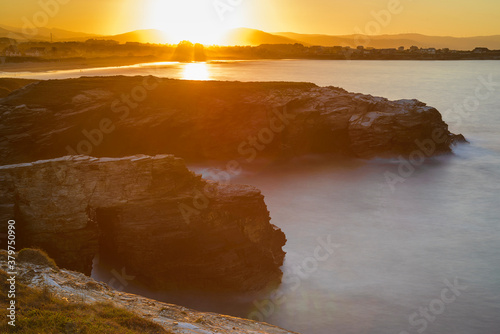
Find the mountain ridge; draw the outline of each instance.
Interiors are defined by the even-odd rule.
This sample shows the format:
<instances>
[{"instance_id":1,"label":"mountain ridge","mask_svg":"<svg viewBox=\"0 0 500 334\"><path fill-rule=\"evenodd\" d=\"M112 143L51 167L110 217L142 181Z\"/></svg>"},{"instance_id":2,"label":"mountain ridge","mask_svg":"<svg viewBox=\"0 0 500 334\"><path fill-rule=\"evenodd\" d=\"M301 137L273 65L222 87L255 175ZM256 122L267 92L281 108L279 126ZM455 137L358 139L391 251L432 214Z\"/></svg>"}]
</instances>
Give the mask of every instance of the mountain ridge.
<instances>
[{"instance_id":1,"label":"mountain ridge","mask_svg":"<svg viewBox=\"0 0 500 334\"><path fill-rule=\"evenodd\" d=\"M471 50L477 47L486 47L492 49L500 49L500 35L465 37L439 36L431 36L414 33L410 34L406 33L402 34L387 34L371 36L372 35L337 35L315 34L302 34L290 32L279 32L274 34L296 39L311 44L325 46L345 46L356 47L361 44L365 47L384 48L396 48L402 46L408 48L412 46L416 46L422 48L429 48L433 47L438 49L447 48L457 50Z\"/></svg>"},{"instance_id":2,"label":"mountain ridge","mask_svg":"<svg viewBox=\"0 0 500 334\"><path fill-rule=\"evenodd\" d=\"M76 32L57 28L53 28L37 27L34 34L25 33L23 28L14 27L0 24L0 37L7 37L15 39L26 40L46 40L50 41L52 33L52 38L56 41L60 41L76 39L87 39L100 36L101 35L87 33L83 32Z\"/></svg>"}]
</instances>

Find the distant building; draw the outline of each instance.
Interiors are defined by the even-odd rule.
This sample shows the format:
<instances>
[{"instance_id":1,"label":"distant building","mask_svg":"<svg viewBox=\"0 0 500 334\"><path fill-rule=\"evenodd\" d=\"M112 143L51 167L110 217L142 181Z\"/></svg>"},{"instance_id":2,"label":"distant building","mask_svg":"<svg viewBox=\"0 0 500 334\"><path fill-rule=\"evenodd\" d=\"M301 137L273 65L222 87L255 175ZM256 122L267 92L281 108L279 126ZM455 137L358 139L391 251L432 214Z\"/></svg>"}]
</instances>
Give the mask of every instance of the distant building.
<instances>
[{"instance_id":1,"label":"distant building","mask_svg":"<svg viewBox=\"0 0 500 334\"><path fill-rule=\"evenodd\" d=\"M345 54L351 55L351 54L355 52L354 50L356 49L352 49L350 46L346 46L342 48L342 53Z\"/></svg>"},{"instance_id":2,"label":"distant building","mask_svg":"<svg viewBox=\"0 0 500 334\"><path fill-rule=\"evenodd\" d=\"M353 50L355 53L363 55L365 52L364 53L364 49L365 51L364 46L357 46L357 48Z\"/></svg>"},{"instance_id":3,"label":"distant building","mask_svg":"<svg viewBox=\"0 0 500 334\"><path fill-rule=\"evenodd\" d=\"M324 49L323 53L326 54L330 55L338 53L334 50L334 48L332 47L324 47Z\"/></svg>"},{"instance_id":4,"label":"distant building","mask_svg":"<svg viewBox=\"0 0 500 334\"><path fill-rule=\"evenodd\" d=\"M411 51L409 52L418 52L420 50L419 47L415 46L411 46L409 50Z\"/></svg>"},{"instance_id":5,"label":"distant building","mask_svg":"<svg viewBox=\"0 0 500 334\"><path fill-rule=\"evenodd\" d=\"M486 53L490 51L488 48L482 47L476 47L473 51L473 53L477 53L475 54L482 53Z\"/></svg>"},{"instance_id":6,"label":"distant building","mask_svg":"<svg viewBox=\"0 0 500 334\"><path fill-rule=\"evenodd\" d=\"M0 44L15 45L17 44L17 41L14 39L13 39L6 37L0 37Z\"/></svg>"},{"instance_id":7,"label":"distant building","mask_svg":"<svg viewBox=\"0 0 500 334\"><path fill-rule=\"evenodd\" d=\"M385 55L394 54L397 52L397 49L393 48L389 48L387 49L381 49L379 50L381 54L387 54Z\"/></svg>"},{"instance_id":8,"label":"distant building","mask_svg":"<svg viewBox=\"0 0 500 334\"><path fill-rule=\"evenodd\" d=\"M310 46L310 51L314 54L319 54L323 53L323 47L321 46L312 46L311 48Z\"/></svg>"},{"instance_id":9,"label":"distant building","mask_svg":"<svg viewBox=\"0 0 500 334\"><path fill-rule=\"evenodd\" d=\"M113 40L104 40L90 39L85 42L86 44L96 46L96 45L101 46L113 46L121 44L117 41Z\"/></svg>"},{"instance_id":10,"label":"distant building","mask_svg":"<svg viewBox=\"0 0 500 334\"><path fill-rule=\"evenodd\" d=\"M25 55L29 57L41 57L46 55L46 49L43 47L33 47L25 51Z\"/></svg>"},{"instance_id":11,"label":"distant building","mask_svg":"<svg viewBox=\"0 0 500 334\"><path fill-rule=\"evenodd\" d=\"M438 51L434 48L428 48L426 49L422 49L422 52L426 54L428 54L435 55L437 52Z\"/></svg>"},{"instance_id":12,"label":"distant building","mask_svg":"<svg viewBox=\"0 0 500 334\"><path fill-rule=\"evenodd\" d=\"M22 55L22 53L21 53L16 45L11 45L4 49L3 54L8 57L21 57Z\"/></svg>"},{"instance_id":13,"label":"distant building","mask_svg":"<svg viewBox=\"0 0 500 334\"><path fill-rule=\"evenodd\" d=\"M339 54L337 53L342 53L343 49L343 47L341 46L335 46L332 48L333 52L334 53Z\"/></svg>"}]
</instances>

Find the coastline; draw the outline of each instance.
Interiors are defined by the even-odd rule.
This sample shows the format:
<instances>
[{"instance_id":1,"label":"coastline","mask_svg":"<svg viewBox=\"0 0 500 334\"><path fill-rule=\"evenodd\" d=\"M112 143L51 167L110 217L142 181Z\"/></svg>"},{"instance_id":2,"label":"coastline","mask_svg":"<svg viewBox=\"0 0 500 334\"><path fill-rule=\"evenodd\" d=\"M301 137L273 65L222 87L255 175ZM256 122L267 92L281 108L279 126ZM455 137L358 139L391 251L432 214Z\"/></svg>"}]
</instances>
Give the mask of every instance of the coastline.
<instances>
[{"instance_id":1,"label":"coastline","mask_svg":"<svg viewBox=\"0 0 500 334\"><path fill-rule=\"evenodd\" d=\"M162 60L153 56L146 56L144 57L110 57L88 58L76 58L56 60L49 60L29 62L22 62L14 63L8 62L1 64L0 62L0 74L3 72L7 73L26 72L31 72L35 73L51 71L72 70L95 68L103 67L101 68L127 66L145 63L152 63Z\"/></svg>"},{"instance_id":2,"label":"coastline","mask_svg":"<svg viewBox=\"0 0 500 334\"><path fill-rule=\"evenodd\" d=\"M12 73L38 73L56 71L64 71L89 69L98 68L107 68L156 63L164 61L171 61L173 60L161 58L154 56L136 56L132 57L108 57L86 58L52 59L47 60L37 59L36 61L18 62L8 62L0 63L0 75ZM311 56L313 57L277 57L259 58L219 57L216 59L208 59L206 63L214 63L230 61L244 61L299 60L316 60L357 61L422 61L426 62L433 61L491 61L500 60L500 57L474 58L427 58L417 57L413 58L405 57L368 58L352 57L351 58L343 56L335 57Z\"/></svg>"}]
</instances>

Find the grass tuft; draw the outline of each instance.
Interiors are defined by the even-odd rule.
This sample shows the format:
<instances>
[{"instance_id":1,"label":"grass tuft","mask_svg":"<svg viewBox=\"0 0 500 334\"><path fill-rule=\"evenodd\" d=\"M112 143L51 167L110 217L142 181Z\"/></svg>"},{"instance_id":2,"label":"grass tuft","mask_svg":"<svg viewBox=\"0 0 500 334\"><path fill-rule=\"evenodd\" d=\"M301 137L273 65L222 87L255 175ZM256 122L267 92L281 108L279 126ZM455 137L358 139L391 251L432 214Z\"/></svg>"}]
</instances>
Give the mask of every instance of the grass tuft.
<instances>
[{"instance_id":1,"label":"grass tuft","mask_svg":"<svg viewBox=\"0 0 500 334\"><path fill-rule=\"evenodd\" d=\"M34 264L39 265L48 266L54 269L59 269L56 264L54 260L48 256L48 255L45 251L38 249L25 248L19 251L17 258L18 262L25 262Z\"/></svg>"}]
</instances>

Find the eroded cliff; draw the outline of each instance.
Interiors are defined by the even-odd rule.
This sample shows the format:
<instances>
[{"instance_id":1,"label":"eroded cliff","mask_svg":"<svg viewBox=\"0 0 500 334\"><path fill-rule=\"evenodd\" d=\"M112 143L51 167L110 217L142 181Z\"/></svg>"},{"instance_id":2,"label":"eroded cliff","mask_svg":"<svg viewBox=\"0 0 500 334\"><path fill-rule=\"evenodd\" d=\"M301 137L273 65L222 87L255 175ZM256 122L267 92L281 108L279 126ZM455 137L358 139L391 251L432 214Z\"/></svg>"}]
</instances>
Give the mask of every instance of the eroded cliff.
<instances>
[{"instance_id":1,"label":"eroded cliff","mask_svg":"<svg viewBox=\"0 0 500 334\"><path fill-rule=\"evenodd\" d=\"M244 162L251 162L259 158L276 159L318 153L332 153L361 158L386 157L409 154L420 149L419 143L430 140L435 141L429 155L450 152L452 143L464 140L463 136L450 133L438 110L416 100L390 101L384 98L352 93L339 88L318 86L306 83L197 82L146 77L103 77L45 81L34 83L14 92L0 101L0 117L3 135L0 141L0 160L10 164L77 154L118 157L139 154L173 154L191 161L235 159Z\"/></svg>"},{"instance_id":2,"label":"eroded cliff","mask_svg":"<svg viewBox=\"0 0 500 334\"><path fill-rule=\"evenodd\" d=\"M15 219L17 224L18 247L38 246L46 250L60 266L90 274L93 259L97 254L123 265L127 272L154 287L171 288L182 286L207 289L256 290L281 279L280 267L284 259L282 248L286 241L282 231L270 223L269 213L259 190L250 186L222 184L205 180L188 170L181 159L168 155L154 157L138 156L123 158L93 158L82 156L71 156L50 160L0 167L1 202L0 207L1 224L6 224L9 219Z\"/></svg>"}]
</instances>

